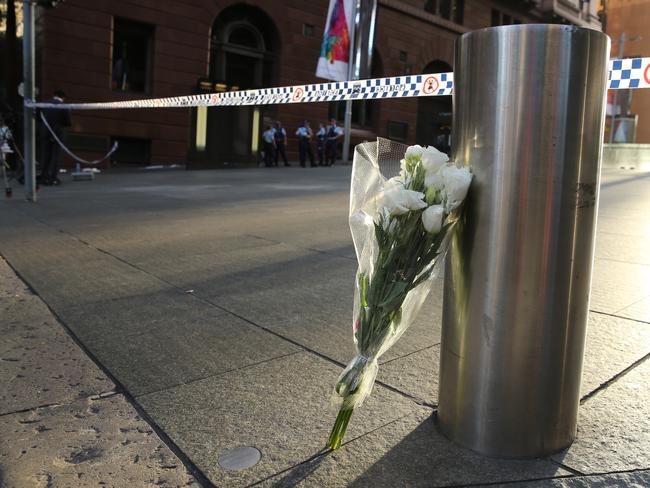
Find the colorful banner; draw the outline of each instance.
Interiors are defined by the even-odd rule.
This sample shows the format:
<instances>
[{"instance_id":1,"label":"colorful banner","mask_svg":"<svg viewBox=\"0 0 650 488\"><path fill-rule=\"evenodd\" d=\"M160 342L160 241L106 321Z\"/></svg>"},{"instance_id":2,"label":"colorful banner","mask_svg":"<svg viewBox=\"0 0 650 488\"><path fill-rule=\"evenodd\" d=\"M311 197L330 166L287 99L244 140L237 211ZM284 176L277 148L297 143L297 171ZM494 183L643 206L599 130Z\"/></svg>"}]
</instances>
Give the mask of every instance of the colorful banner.
<instances>
[{"instance_id":1,"label":"colorful banner","mask_svg":"<svg viewBox=\"0 0 650 488\"><path fill-rule=\"evenodd\" d=\"M316 72L316 76L325 79L339 81L343 81L348 79L350 48L350 44L352 36L353 16L355 0L330 0L326 25Z\"/></svg>"}]
</instances>

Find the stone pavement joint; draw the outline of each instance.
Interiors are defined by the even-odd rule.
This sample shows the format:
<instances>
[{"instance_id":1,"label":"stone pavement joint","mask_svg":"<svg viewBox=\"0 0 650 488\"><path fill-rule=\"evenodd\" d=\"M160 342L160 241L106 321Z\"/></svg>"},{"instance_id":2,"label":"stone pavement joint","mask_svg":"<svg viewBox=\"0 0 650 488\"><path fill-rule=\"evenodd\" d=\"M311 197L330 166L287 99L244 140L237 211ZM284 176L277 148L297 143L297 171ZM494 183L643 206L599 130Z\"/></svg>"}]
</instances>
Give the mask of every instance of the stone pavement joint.
<instances>
[{"instance_id":1,"label":"stone pavement joint","mask_svg":"<svg viewBox=\"0 0 650 488\"><path fill-rule=\"evenodd\" d=\"M598 387L582 397L580 400L581 405L597 394L606 389L611 385L616 382L629 373L641 365L646 361L650 360L650 353L649 353L634 362L629 366L615 375L605 382L598 386Z\"/></svg>"},{"instance_id":2,"label":"stone pavement joint","mask_svg":"<svg viewBox=\"0 0 650 488\"><path fill-rule=\"evenodd\" d=\"M632 318L619 315L616 314L622 310L620 310L615 313L611 313L595 310L590 310L590 313L594 313L596 314L603 315L615 318L620 318L640 323L645 324L649 324L650 326L650 321L646 320Z\"/></svg>"}]
</instances>

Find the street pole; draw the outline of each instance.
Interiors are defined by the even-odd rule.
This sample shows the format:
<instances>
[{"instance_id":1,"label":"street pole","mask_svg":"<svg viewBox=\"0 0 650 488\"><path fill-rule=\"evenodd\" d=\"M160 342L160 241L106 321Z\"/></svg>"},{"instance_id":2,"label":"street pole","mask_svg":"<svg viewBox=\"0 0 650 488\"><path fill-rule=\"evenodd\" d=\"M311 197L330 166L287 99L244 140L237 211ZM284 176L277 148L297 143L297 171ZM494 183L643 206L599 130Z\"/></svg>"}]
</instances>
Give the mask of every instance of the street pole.
<instances>
[{"instance_id":1,"label":"street pole","mask_svg":"<svg viewBox=\"0 0 650 488\"><path fill-rule=\"evenodd\" d=\"M614 90L613 100L612 107L612 112L610 128L609 137L609 143L612 144L614 139L616 110L618 110L618 90ZM623 59L623 51L625 40L625 33L621 32L619 39L618 59Z\"/></svg>"},{"instance_id":2,"label":"street pole","mask_svg":"<svg viewBox=\"0 0 650 488\"><path fill-rule=\"evenodd\" d=\"M23 0L23 23L24 27L23 38L23 94L25 102L34 100L35 85L34 82L35 60L34 33L35 24L34 17L34 2L31 0ZM24 172L25 198L33 202L37 201L36 190L35 145L35 126L34 109L30 107L24 106Z\"/></svg>"},{"instance_id":3,"label":"street pole","mask_svg":"<svg viewBox=\"0 0 650 488\"><path fill-rule=\"evenodd\" d=\"M353 18L350 35L350 49L348 67L348 80L358 79L355 77L357 60L355 36L359 10L359 0L354 2L354 9L352 17ZM349 161L350 147L350 138L352 109L352 100L347 100L344 121L344 138L342 156L342 161L345 162Z\"/></svg>"}]
</instances>

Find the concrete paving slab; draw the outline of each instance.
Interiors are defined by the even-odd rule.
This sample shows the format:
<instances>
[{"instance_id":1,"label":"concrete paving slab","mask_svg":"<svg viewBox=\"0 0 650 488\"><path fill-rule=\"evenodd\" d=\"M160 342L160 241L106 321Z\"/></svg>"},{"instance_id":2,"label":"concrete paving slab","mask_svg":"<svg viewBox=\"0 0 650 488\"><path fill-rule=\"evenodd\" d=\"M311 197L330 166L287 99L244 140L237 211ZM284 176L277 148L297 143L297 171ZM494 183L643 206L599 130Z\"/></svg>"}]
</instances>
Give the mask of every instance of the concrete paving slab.
<instances>
[{"instance_id":1,"label":"concrete paving slab","mask_svg":"<svg viewBox=\"0 0 650 488\"><path fill-rule=\"evenodd\" d=\"M637 214L626 214L631 210L613 207L609 209L601 203L597 222L597 232L619 235L622 239L626 237L643 238L641 239L650 237L650 224L647 220L647 214L643 215L637 210ZM640 206L642 212L644 207Z\"/></svg>"},{"instance_id":2,"label":"concrete paving slab","mask_svg":"<svg viewBox=\"0 0 650 488\"><path fill-rule=\"evenodd\" d=\"M439 433L429 410L420 408L417 412L398 420L359 439L346 443L340 449L267 480L260 486L271 487L367 487L371 486L394 487L398 486L423 487L467 486L476 483L488 483L565 475L570 474L549 460L503 460L484 457L453 444Z\"/></svg>"},{"instance_id":3,"label":"concrete paving slab","mask_svg":"<svg viewBox=\"0 0 650 488\"><path fill-rule=\"evenodd\" d=\"M580 472L585 474L646 469L650 466L650 391L647 387L650 383L650 360L646 360L634 369L585 402L579 411L578 435L576 440L568 450L553 456L555 460Z\"/></svg>"},{"instance_id":4,"label":"concrete paving slab","mask_svg":"<svg viewBox=\"0 0 650 488\"><path fill-rule=\"evenodd\" d=\"M58 314L77 336L88 342L118 340L135 335L160 329L184 334L187 328L195 324L219 324L219 317L227 313L200 300L192 294L175 288L153 292L154 293L93 302L58 310Z\"/></svg>"},{"instance_id":5,"label":"concrete paving slab","mask_svg":"<svg viewBox=\"0 0 650 488\"><path fill-rule=\"evenodd\" d=\"M614 313L629 306L650 295L650 265L643 265L603 259L595 259L593 273L590 306L591 310L609 313Z\"/></svg>"},{"instance_id":6,"label":"concrete paving slab","mask_svg":"<svg viewBox=\"0 0 650 488\"><path fill-rule=\"evenodd\" d=\"M439 368L440 358L440 345L435 345L380 365L378 380L383 382L400 391L426 402L431 405L437 405L438 401Z\"/></svg>"},{"instance_id":7,"label":"concrete paving slab","mask_svg":"<svg viewBox=\"0 0 650 488\"><path fill-rule=\"evenodd\" d=\"M148 395L137 397L138 401L175 442L217 486L243 486L266 478L306 460L323 449L336 414L329 405L332 390L341 369L308 353L299 353L284 358ZM411 401L380 387L375 387L373 394L353 418L347 436L349 440L371 431L412 412L419 407ZM219 467L216 460L224 450L242 446L256 447L262 454L260 462L246 471L228 471Z\"/></svg>"},{"instance_id":8,"label":"concrete paving slab","mask_svg":"<svg viewBox=\"0 0 650 488\"><path fill-rule=\"evenodd\" d=\"M639 301L617 312L617 315L628 318L644 322L650 324L650 296L647 296Z\"/></svg>"},{"instance_id":9,"label":"concrete paving slab","mask_svg":"<svg viewBox=\"0 0 650 488\"><path fill-rule=\"evenodd\" d=\"M590 313L587 334L581 391L581 396L587 395L650 352L650 325L596 313ZM396 358L380 366L378 379L399 390L434 405L438 403L439 346L433 346L402 357Z\"/></svg>"},{"instance_id":10,"label":"concrete paving slab","mask_svg":"<svg viewBox=\"0 0 650 488\"><path fill-rule=\"evenodd\" d=\"M97 486L134 487L158 486L173 487L199 486L183 465L161 441L151 428L120 394L101 399L85 399L63 406L49 407L0 417L0 485L9 488L39 488L62 487L88 488Z\"/></svg>"},{"instance_id":11,"label":"concrete paving slab","mask_svg":"<svg viewBox=\"0 0 650 488\"><path fill-rule=\"evenodd\" d=\"M347 280L341 280L340 286L331 289L338 291L334 294L325 289L320 295L300 287L287 293L278 294L276 289L251 292L247 295L215 296L211 300L229 310L269 329L306 347L341 363L347 363L354 355L354 345L352 339L353 284ZM419 316L398 342L381 357L380 362L388 361L438 343L440 339L441 289L437 289L427 299Z\"/></svg>"},{"instance_id":12,"label":"concrete paving slab","mask_svg":"<svg viewBox=\"0 0 650 488\"><path fill-rule=\"evenodd\" d=\"M166 284L151 276L92 248L74 238L61 233L54 229L37 223L32 227L22 229L17 233L10 228L0 242L0 252L49 305L56 308L70 307L102 300L149 293L169 288Z\"/></svg>"},{"instance_id":13,"label":"concrete paving slab","mask_svg":"<svg viewBox=\"0 0 650 488\"><path fill-rule=\"evenodd\" d=\"M596 239L595 256L600 259L605 259L643 265L650 265L650 251L645 240L641 239L631 239L622 237L620 234L603 232L598 232Z\"/></svg>"},{"instance_id":14,"label":"concrete paving slab","mask_svg":"<svg viewBox=\"0 0 650 488\"><path fill-rule=\"evenodd\" d=\"M592 312L589 316L581 390L581 396L587 395L646 355L650 352L650 325Z\"/></svg>"},{"instance_id":15,"label":"concrete paving slab","mask_svg":"<svg viewBox=\"0 0 650 488\"><path fill-rule=\"evenodd\" d=\"M140 334L124 337L118 333L101 339L87 341L88 348L109 371L134 395L140 395L249 366L297 352L300 348L290 343L229 314L210 315L194 322L182 320L170 328L157 328Z\"/></svg>"},{"instance_id":16,"label":"concrete paving slab","mask_svg":"<svg viewBox=\"0 0 650 488\"><path fill-rule=\"evenodd\" d=\"M207 228L201 225L189 224L187 219L169 222L163 221L154 226L150 222L145 231L137 225L138 233L130 226L111 226L107 229L103 228L101 232L95 232L82 229L77 233L82 239L93 242L93 246L103 249L137 266L159 271L166 271L169 264L176 264L175 260L199 255L219 256L233 252L260 247L269 247L269 241L258 237L239 234L211 226ZM187 268L179 268L177 265L173 267L187 272Z\"/></svg>"},{"instance_id":17,"label":"concrete paving slab","mask_svg":"<svg viewBox=\"0 0 650 488\"><path fill-rule=\"evenodd\" d=\"M269 242L254 236L245 236L241 238L254 244L223 252L198 254L191 252L173 255L152 255L133 263L152 274L181 288L191 288L202 291L207 296L218 294L239 294L244 286L248 290L269 289L278 281L266 284L265 279L272 279L275 271L292 262L296 263L300 260L318 260L323 258L321 254L299 249L288 245ZM310 276L297 276L293 279L301 279L304 283ZM312 276L311 285L315 287L315 281ZM295 263L294 270L300 270Z\"/></svg>"},{"instance_id":18,"label":"concrete paving slab","mask_svg":"<svg viewBox=\"0 0 650 488\"><path fill-rule=\"evenodd\" d=\"M78 347L54 319L48 309L37 296L33 295L15 275L4 260L0 259L0 318L0 335L2 339L0 343L0 415L54 403L62 403L112 390L114 385L89 358L81 354Z\"/></svg>"},{"instance_id":19,"label":"concrete paving slab","mask_svg":"<svg viewBox=\"0 0 650 488\"><path fill-rule=\"evenodd\" d=\"M505 484L507 485L489 485L501 488L647 488L650 484L650 470L639 471L626 473L617 473L588 476L574 476L563 478Z\"/></svg>"}]
</instances>

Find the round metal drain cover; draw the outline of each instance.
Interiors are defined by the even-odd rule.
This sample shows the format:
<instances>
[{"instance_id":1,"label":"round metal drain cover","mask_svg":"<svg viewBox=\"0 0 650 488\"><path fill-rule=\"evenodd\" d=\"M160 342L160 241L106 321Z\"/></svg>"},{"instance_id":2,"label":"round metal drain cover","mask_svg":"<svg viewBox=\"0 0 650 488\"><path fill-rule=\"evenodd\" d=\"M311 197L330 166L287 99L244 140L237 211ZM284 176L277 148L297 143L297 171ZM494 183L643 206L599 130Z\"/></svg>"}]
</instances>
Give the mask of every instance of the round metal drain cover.
<instances>
[{"instance_id":1,"label":"round metal drain cover","mask_svg":"<svg viewBox=\"0 0 650 488\"><path fill-rule=\"evenodd\" d=\"M230 470L240 470L252 467L253 466L258 463L261 458L261 452L256 448L247 446L243 446L225 450L219 455L218 463L222 468Z\"/></svg>"}]
</instances>

